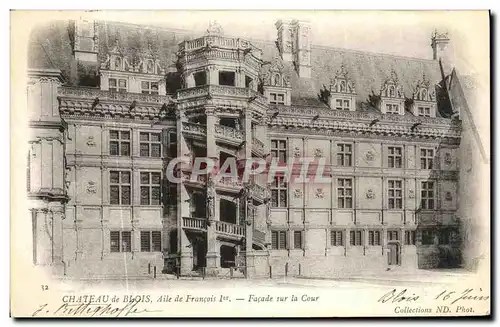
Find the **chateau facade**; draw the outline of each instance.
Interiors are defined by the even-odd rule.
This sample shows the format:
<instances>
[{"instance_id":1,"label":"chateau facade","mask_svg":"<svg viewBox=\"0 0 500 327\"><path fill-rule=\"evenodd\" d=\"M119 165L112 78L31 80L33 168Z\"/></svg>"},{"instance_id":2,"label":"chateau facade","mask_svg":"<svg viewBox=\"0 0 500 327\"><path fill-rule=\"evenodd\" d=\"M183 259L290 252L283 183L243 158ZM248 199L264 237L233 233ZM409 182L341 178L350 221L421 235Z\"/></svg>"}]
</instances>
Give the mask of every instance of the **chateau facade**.
<instances>
[{"instance_id":1,"label":"chateau facade","mask_svg":"<svg viewBox=\"0 0 500 327\"><path fill-rule=\"evenodd\" d=\"M431 38L432 61L311 45L311 24L291 19L276 22L277 42L251 41L224 35L221 27L212 22L204 36L147 26L82 20L51 23L33 31L29 49L28 100L31 133L26 181L33 227L33 263L52 267L56 273L70 276L147 275L153 266L163 271L191 275L202 271L209 275L226 276L231 266L249 277L301 274L311 276L344 274L353 272L460 266L461 228L457 214L459 185L458 181L461 120L452 108L446 83L450 65L446 55L449 39L446 34L434 33ZM212 180L209 175L193 180L190 164L197 158L211 158L223 165L228 159L271 158L285 165L307 157L325 161L331 182L289 183L279 176L269 184L264 176L255 176L248 184L235 179ZM173 183L166 178L169 162L178 157L186 159L176 172L181 182Z\"/></svg>"}]
</instances>

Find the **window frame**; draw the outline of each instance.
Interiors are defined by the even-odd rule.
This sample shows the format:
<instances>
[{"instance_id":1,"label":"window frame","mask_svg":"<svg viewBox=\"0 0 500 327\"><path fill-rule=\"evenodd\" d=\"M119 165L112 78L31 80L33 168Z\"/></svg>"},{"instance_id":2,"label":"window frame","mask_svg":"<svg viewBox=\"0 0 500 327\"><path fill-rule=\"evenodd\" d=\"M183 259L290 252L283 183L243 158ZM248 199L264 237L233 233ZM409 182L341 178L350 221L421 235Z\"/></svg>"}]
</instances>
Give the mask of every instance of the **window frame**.
<instances>
[{"instance_id":1,"label":"window frame","mask_svg":"<svg viewBox=\"0 0 500 327\"><path fill-rule=\"evenodd\" d=\"M270 149L271 157L274 158L278 158L278 162L281 163L287 163L288 159L288 140L284 139L271 139L270 142ZM283 154L283 161L281 161L280 155ZM284 144L284 147L281 147L282 144ZM275 143L276 145L273 144Z\"/></svg>"},{"instance_id":2,"label":"window frame","mask_svg":"<svg viewBox=\"0 0 500 327\"><path fill-rule=\"evenodd\" d=\"M346 111L350 111L351 105L351 99L339 98L335 98L335 109L337 110ZM339 103L340 100L340 105Z\"/></svg>"},{"instance_id":3,"label":"window frame","mask_svg":"<svg viewBox=\"0 0 500 327\"><path fill-rule=\"evenodd\" d=\"M141 230L140 233L140 252L149 253L153 253L162 252L163 239L162 238L162 231L160 230ZM148 243L148 249L143 248L143 236L146 235L147 233ZM155 246L154 238L153 235L154 235L158 236L157 232L158 234L159 232L159 246Z\"/></svg>"},{"instance_id":4,"label":"window frame","mask_svg":"<svg viewBox=\"0 0 500 327\"><path fill-rule=\"evenodd\" d=\"M402 210L403 208L403 181L400 179L389 179L387 182L387 199L388 203L387 203L389 211L390 210ZM397 195L399 192L399 196Z\"/></svg>"},{"instance_id":5,"label":"window frame","mask_svg":"<svg viewBox=\"0 0 500 327\"><path fill-rule=\"evenodd\" d=\"M400 230L394 229L388 229L386 232L387 242L396 241L400 241L401 239ZM395 235L396 237L394 238L393 236Z\"/></svg>"},{"instance_id":6,"label":"window frame","mask_svg":"<svg viewBox=\"0 0 500 327\"><path fill-rule=\"evenodd\" d=\"M421 147L420 150L420 169L431 170L431 169L435 169L434 164L434 159L435 155L434 148Z\"/></svg>"},{"instance_id":7,"label":"window frame","mask_svg":"<svg viewBox=\"0 0 500 327\"><path fill-rule=\"evenodd\" d=\"M274 208L287 208L288 206L288 183L284 181L284 176L275 176L274 179L273 183L271 185L271 206ZM285 201L284 205L282 205L281 196L284 192L284 197ZM275 193L276 195L276 201L275 198Z\"/></svg>"},{"instance_id":8,"label":"window frame","mask_svg":"<svg viewBox=\"0 0 500 327\"><path fill-rule=\"evenodd\" d=\"M364 230L362 229L351 229L350 232L350 241L349 243L351 247L358 246L364 246ZM359 240L357 237L359 234ZM356 241L360 240L359 241L359 242ZM354 238L353 236L354 234Z\"/></svg>"},{"instance_id":9,"label":"window frame","mask_svg":"<svg viewBox=\"0 0 500 327\"><path fill-rule=\"evenodd\" d=\"M387 167L389 168L400 169L404 168L403 157L403 146L388 146L387 149ZM398 155L397 150L401 150L399 154ZM399 159L399 165L396 163L398 163L397 159ZM392 160L392 166L391 163L391 158Z\"/></svg>"},{"instance_id":10,"label":"window frame","mask_svg":"<svg viewBox=\"0 0 500 327\"><path fill-rule=\"evenodd\" d=\"M417 109L417 116L422 117L432 117L431 108L430 106L418 106Z\"/></svg>"},{"instance_id":11,"label":"window frame","mask_svg":"<svg viewBox=\"0 0 500 327\"><path fill-rule=\"evenodd\" d=\"M435 231L430 229L423 229L421 232L421 244L424 245L434 245L435 243ZM427 242L427 238L425 237L429 237L431 241L429 242Z\"/></svg>"},{"instance_id":12,"label":"window frame","mask_svg":"<svg viewBox=\"0 0 500 327\"><path fill-rule=\"evenodd\" d=\"M124 78L112 77L114 78L108 78L108 89L110 92L119 93L127 93L128 91L128 85L129 87L128 79ZM120 82L125 82L125 87L120 87ZM115 86L113 88L111 85L111 81L113 81L115 82Z\"/></svg>"},{"instance_id":13,"label":"window frame","mask_svg":"<svg viewBox=\"0 0 500 327\"><path fill-rule=\"evenodd\" d=\"M391 114L400 115L401 113L400 108L400 104L394 103L386 103L385 106L385 113L387 114ZM394 108L397 108L397 111L394 110Z\"/></svg>"},{"instance_id":14,"label":"window frame","mask_svg":"<svg viewBox=\"0 0 500 327\"><path fill-rule=\"evenodd\" d=\"M110 253L131 253L132 251L132 231L130 230L110 230ZM128 233L129 243L128 241L128 246L127 246L124 251L123 244L123 235L124 233ZM116 250L116 247L113 247L113 235L114 233L118 233L118 250Z\"/></svg>"},{"instance_id":15,"label":"window frame","mask_svg":"<svg viewBox=\"0 0 500 327\"><path fill-rule=\"evenodd\" d=\"M133 195L132 188L132 180L133 176L131 170L109 170L109 201L110 205L115 205L128 206L132 204L132 199ZM118 192L118 203L112 201L115 199L112 197L113 191L112 192L113 187L117 187ZM129 195L128 199L128 203L124 203L123 198L124 200L124 189L128 188ZM129 179L128 183L124 182L123 181L122 177L124 173L128 173ZM118 182L113 182L113 174L118 172Z\"/></svg>"},{"instance_id":16,"label":"window frame","mask_svg":"<svg viewBox=\"0 0 500 327\"><path fill-rule=\"evenodd\" d=\"M353 143L337 143L336 146L336 162L338 167L352 167L353 165L353 157L354 147ZM349 147L349 150L346 150L347 147Z\"/></svg>"},{"instance_id":17,"label":"window frame","mask_svg":"<svg viewBox=\"0 0 500 327\"><path fill-rule=\"evenodd\" d=\"M372 230L368 230L368 245L371 246L381 246L382 244L382 230L378 229L370 229Z\"/></svg>"},{"instance_id":18,"label":"window frame","mask_svg":"<svg viewBox=\"0 0 500 327\"><path fill-rule=\"evenodd\" d=\"M109 155L112 156L121 156L130 157L132 152L131 150L132 146L132 134L130 130L111 129L110 131L109 129ZM113 146L112 148L112 144L115 144L116 142L117 148L116 146L117 152L116 154L112 152ZM118 138L112 138L113 134L114 133L118 133ZM123 138L123 133L128 133L128 138ZM128 146L128 154L124 153L124 149L127 149ZM126 143L127 147L123 147Z\"/></svg>"},{"instance_id":19,"label":"window frame","mask_svg":"<svg viewBox=\"0 0 500 327\"><path fill-rule=\"evenodd\" d=\"M429 181L421 181L420 186L420 208L423 210L435 210L437 209L436 202L436 183L435 181L431 181L427 180ZM429 196L429 192L432 192L432 196ZM429 183L433 187L428 187ZM426 185L426 187L423 186Z\"/></svg>"},{"instance_id":20,"label":"window frame","mask_svg":"<svg viewBox=\"0 0 500 327\"><path fill-rule=\"evenodd\" d=\"M139 174L140 198L140 205L151 206L157 206L161 205L161 196L162 176L161 171L140 171ZM148 201L143 203L143 190L147 190L148 196ZM154 202L153 191L155 189L157 189L158 195L157 203ZM159 179L158 183L153 183L153 175L158 175ZM148 183L143 183L143 178L147 173L148 179Z\"/></svg>"},{"instance_id":21,"label":"window frame","mask_svg":"<svg viewBox=\"0 0 500 327\"><path fill-rule=\"evenodd\" d=\"M289 231L280 229L282 230L277 229L279 230L271 230L271 249L274 250L287 250L288 248L288 232ZM284 240L284 247L282 247L282 240ZM273 237L276 235L276 238Z\"/></svg>"},{"instance_id":22,"label":"window frame","mask_svg":"<svg viewBox=\"0 0 500 327\"><path fill-rule=\"evenodd\" d=\"M162 158L162 139L161 132L155 132L141 131L143 132L139 132L139 156L141 157L158 158ZM153 145L157 145L159 150L158 155L159 156L153 156ZM146 145L148 149L148 155L143 155L143 145ZM158 140L156 141L152 140L152 135L156 135L158 136ZM142 140L142 135L147 135L147 140Z\"/></svg>"},{"instance_id":23,"label":"window frame","mask_svg":"<svg viewBox=\"0 0 500 327\"><path fill-rule=\"evenodd\" d=\"M274 92L274 91L269 93L269 102L270 104L279 105L285 105L285 93L283 92ZM282 97L282 100L279 100L279 97Z\"/></svg>"},{"instance_id":24,"label":"window frame","mask_svg":"<svg viewBox=\"0 0 500 327\"><path fill-rule=\"evenodd\" d=\"M141 80L140 83L141 92L142 94L157 95L159 94L159 82L143 80ZM145 82L147 84L147 88L143 88ZM153 85L156 85L156 90L153 89Z\"/></svg>"},{"instance_id":25,"label":"window frame","mask_svg":"<svg viewBox=\"0 0 500 327\"><path fill-rule=\"evenodd\" d=\"M353 209L354 191L354 178L350 177L344 177L340 178L337 178L337 209ZM350 200L350 206L346 205L348 204L347 200ZM346 185L346 181L350 183L350 185ZM350 193L350 195L347 194Z\"/></svg>"},{"instance_id":26,"label":"window frame","mask_svg":"<svg viewBox=\"0 0 500 327\"><path fill-rule=\"evenodd\" d=\"M304 248L304 231L302 230L294 230L293 233L293 249L299 250L303 250ZM299 241L300 243L298 247L297 246L297 235L299 235Z\"/></svg>"},{"instance_id":27,"label":"window frame","mask_svg":"<svg viewBox=\"0 0 500 327\"><path fill-rule=\"evenodd\" d=\"M330 246L333 247L344 247L345 245L345 230L333 229L331 230L330 231ZM339 237L338 237L340 234L340 240Z\"/></svg>"},{"instance_id":28,"label":"window frame","mask_svg":"<svg viewBox=\"0 0 500 327\"><path fill-rule=\"evenodd\" d=\"M404 240L404 245L416 245L416 231L414 230L407 230L405 231Z\"/></svg>"}]
</instances>

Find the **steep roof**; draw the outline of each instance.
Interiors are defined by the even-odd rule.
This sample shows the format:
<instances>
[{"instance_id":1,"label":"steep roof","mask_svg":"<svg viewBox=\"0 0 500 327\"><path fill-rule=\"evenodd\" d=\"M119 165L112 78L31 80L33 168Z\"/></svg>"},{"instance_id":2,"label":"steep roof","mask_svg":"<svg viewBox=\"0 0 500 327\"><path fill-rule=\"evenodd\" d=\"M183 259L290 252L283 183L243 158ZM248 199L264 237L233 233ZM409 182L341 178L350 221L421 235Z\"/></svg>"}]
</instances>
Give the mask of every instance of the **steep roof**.
<instances>
[{"instance_id":1,"label":"steep roof","mask_svg":"<svg viewBox=\"0 0 500 327\"><path fill-rule=\"evenodd\" d=\"M326 106L318 97L322 89L329 87L331 80L340 66L344 65L355 84L356 90L356 110L375 110L368 104L369 94L378 94L385 79L389 77L391 70L395 71L403 87L406 98L411 98L415 84L425 76L434 85L441 81L439 65L437 61L404 57L321 46L311 46L311 78L300 78L291 63L283 63L285 70L289 72L292 89L292 105L301 106ZM128 56L132 56L147 52L155 55L160 61L163 67L175 67L178 44L184 40L199 36L189 31L168 29L160 27L111 22L99 22L98 26L99 36L99 62L103 62L111 49L117 47ZM68 22L58 22L50 23L34 30L30 44L29 63L30 68L60 68L64 76L70 75L72 50L68 30ZM263 51L263 60L270 61L279 56L276 42L249 40Z\"/></svg>"}]
</instances>

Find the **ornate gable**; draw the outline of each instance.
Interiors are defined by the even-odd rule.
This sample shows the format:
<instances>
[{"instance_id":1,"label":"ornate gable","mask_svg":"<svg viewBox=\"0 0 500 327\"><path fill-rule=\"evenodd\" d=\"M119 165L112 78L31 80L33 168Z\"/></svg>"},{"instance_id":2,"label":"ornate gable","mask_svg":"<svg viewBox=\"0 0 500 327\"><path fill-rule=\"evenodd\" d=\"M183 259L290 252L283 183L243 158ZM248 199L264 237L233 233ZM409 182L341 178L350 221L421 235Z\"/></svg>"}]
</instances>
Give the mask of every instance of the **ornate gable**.
<instances>
[{"instance_id":1,"label":"ornate gable","mask_svg":"<svg viewBox=\"0 0 500 327\"><path fill-rule=\"evenodd\" d=\"M398 77L394 69L392 69L389 77L382 84L380 93L381 97L399 99L403 99L405 98L404 94L403 87L399 82Z\"/></svg>"},{"instance_id":2,"label":"ornate gable","mask_svg":"<svg viewBox=\"0 0 500 327\"><path fill-rule=\"evenodd\" d=\"M417 81L413 94L413 99L417 101L423 101L434 102L436 99L435 93L435 89L431 87L430 81L429 81L424 72L422 79L422 80Z\"/></svg>"},{"instance_id":3,"label":"ornate gable","mask_svg":"<svg viewBox=\"0 0 500 327\"><path fill-rule=\"evenodd\" d=\"M349 78L348 73L346 68L343 63L337 72L332 80L331 78L330 93L339 93L356 94L354 82Z\"/></svg>"},{"instance_id":4,"label":"ornate gable","mask_svg":"<svg viewBox=\"0 0 500 327\"><path fill-rule=\"evenodd\" d=\"M263 80L265 86L282 87L291 87L289 75L285 71L283 63L280 57L276 56L271 63L271 65L267 71L264 75L264 82Z\"/></svg>"},{"instance_id":5,"label":"ornate gable","mask_svg":"<svg viewBox=\"0 0 500 327\"><path fill-rule=\"evenodd\" d=\"M107 70L138 73L160 75L165 75L165 70L161 65L159 58L158 51L154 49L151 42L148 42L148 49L126 49L122 47L119 38L117 37L114 47L106 54L106 60L100 64L101 69Z\"/></svg>"}]
</instances>

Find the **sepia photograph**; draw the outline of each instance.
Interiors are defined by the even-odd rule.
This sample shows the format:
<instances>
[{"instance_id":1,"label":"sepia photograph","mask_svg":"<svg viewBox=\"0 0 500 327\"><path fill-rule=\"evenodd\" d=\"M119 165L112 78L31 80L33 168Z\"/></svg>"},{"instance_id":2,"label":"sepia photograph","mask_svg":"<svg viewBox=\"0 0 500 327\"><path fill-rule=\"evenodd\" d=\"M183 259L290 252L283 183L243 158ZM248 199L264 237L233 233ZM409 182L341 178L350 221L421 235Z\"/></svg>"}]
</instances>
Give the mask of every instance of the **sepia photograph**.
<instances>
[{"instance_id":1,"label":"sepia photograph","mask_svg":"<svg viewBox=\"0 0 500 327\"><path fill-rule=\"evenodd\" d=\"M491 301L490 150L490 12L483 11L21 11L11 10L11 231L11 316L64 318L203 317L384 317L489 316Z\"/></svg>"}]
</instances>

